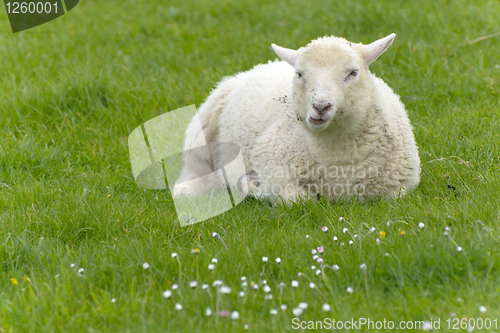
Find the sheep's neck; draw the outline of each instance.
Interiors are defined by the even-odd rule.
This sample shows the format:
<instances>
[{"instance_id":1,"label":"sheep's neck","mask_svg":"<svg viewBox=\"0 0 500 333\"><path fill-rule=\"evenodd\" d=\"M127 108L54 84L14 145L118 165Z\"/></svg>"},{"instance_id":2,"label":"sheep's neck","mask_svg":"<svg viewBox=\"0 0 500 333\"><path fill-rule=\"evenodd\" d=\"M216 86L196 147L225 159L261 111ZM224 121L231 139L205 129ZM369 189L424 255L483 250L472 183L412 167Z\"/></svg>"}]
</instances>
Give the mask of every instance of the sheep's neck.
<instances>
[{"instance_id":1,"label":"sheep's neck","mask_svg":"<svg viewBox=\"0 0 500 333\"><path fill-rule=\"evenodd\" d=\"M373 133L369 133L366 129L362 127L355 131L344 131L341 129L328 130L321 132L313 132L307 129L306 135L309 151L317 161L325 165L335 165L354 164L362 160L373 150L372 139Z\"/></svg>"}]
</instances>

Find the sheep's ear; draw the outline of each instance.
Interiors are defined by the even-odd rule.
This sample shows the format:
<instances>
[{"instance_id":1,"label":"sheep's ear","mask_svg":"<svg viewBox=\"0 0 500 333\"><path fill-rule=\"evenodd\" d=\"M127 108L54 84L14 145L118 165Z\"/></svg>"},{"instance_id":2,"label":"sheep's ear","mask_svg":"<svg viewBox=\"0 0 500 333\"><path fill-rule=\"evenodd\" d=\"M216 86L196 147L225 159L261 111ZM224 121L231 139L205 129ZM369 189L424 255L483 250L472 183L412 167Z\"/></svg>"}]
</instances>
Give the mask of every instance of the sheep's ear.
<instances>
[{"instance_id":1,"label":"sheep's ear","mask_svg":"<svg viewBox=\"0 0 500 333\"><path fill-rule=\"evenodd\" d=\"M295 50L284 48L273 44L271 45L275 53L283 60L287 62L291 65L294 66L297 56L297 51Z\"/></svg>"},{"instance_id":2,"label":"sheep's ear","mask_svg":"<svg viewBox=\"0 0 500 333\"><path fill-rule=\"evenodd\" d=\"M368 65L378 58L392 43L396 35L394 33L386 37L378 40L368 45L363 45L363 54L366 64Z\"/></svg>"}]
</instances>

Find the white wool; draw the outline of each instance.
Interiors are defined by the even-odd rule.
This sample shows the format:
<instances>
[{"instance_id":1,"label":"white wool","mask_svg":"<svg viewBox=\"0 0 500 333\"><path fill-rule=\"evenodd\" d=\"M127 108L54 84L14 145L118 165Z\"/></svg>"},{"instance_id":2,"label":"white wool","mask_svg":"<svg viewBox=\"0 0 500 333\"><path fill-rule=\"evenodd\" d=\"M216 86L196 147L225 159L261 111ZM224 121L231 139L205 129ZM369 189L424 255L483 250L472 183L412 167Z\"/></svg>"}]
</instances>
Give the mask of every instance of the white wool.
<instances>
[{"instance_id":1,"label":"white wool","mask_svg":"<svg viewBox=\"0 0 500 333\"><path fill-rule=\"evenodd\" d=\"M246 174L231 175L235 170L226 170L231 179L240 179L239 184L229 184L258 197L267 198L274 202L278 200L295 200L301 197L325 196L332 200L356 198L361 199L387 196L395 197L404 192L414 189L420 178L420 163L418 151L408 116L398 96L381 79L370 73L368 65L389 47L396 35L391 35L369 45L355 44L341 38L323 37L296 51L273 45L273 49L284 61L276 61L258 65L248 71L223 80L209 96L198 112L207 142L229 142L237 144L241 148L245 162ZM216 151L213 166L208 157L194 154L185 157L185 164L177 183L195 179L223 166L217 162L227 160L225 151ZM203 140L202 132L193 125L187 129L185 149L198 146ZM176 195L197 193L203 189L210 189L210 184L206 182L176 187Z\"/></svg>"}]
</instances>

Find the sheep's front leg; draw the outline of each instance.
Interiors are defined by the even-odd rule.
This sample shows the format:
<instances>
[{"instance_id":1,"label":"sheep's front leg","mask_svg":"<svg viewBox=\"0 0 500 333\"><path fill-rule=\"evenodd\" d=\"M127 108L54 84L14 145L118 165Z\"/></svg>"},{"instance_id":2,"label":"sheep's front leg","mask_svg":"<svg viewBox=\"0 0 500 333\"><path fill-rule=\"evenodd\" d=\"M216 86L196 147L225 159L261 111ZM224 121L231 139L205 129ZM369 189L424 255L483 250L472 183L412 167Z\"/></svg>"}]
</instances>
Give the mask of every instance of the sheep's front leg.
<instances>
[{"instance_id":1,"label":"sheep's front leg","mask_svg":"<svg viewBox=\"0 0 500 333\"><path fill-rule=\"evenodd\" d=\"M267 182L265 178L264 180L258 180L259 184L258 188L253 187L253 191L251 194L259 198L271 200L270 201L275 205L279 203L284 204L290 204L301 200L308 197L308 193L300 186L294 182L294 180L284 183L275 183L271 181Z\"/></svg>"},{"instance_id":2,"label":"sheep's front leg","mask_svg":"<svg viewBox=\"0 0 500 333\"><path fill-rule=\"evenodd\" d=\"M302 199L309 197L309 193L302 187L297 184L292 180L285 184L272 183L270 179L261 178L255 171L249 173L240 177L237 184L238 190L246 195L249 195L259 199L266 199L271 201L275 205L279 203L283 203L290 204L294 202L297 202Z\"/></svg>"}]
</instances>

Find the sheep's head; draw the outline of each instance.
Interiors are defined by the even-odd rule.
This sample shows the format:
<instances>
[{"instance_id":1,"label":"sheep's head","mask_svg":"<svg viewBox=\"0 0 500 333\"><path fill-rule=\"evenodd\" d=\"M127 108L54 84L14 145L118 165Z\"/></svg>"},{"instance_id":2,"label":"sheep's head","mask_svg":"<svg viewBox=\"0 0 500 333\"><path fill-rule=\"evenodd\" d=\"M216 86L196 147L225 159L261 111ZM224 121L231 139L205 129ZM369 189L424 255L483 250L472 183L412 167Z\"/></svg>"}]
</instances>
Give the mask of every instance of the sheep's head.
<instances>
[{"instance_id":1,"label":"sheep's head","mask_svg":"<svg viewBox=\"0 0 500 333\"><path fill-rule=\"evenodd\" d=\"M274 50L278 56L294 67L296 73L293 84L293 106L298 118L306 123L312 131L320 132L328 128L345 128L355 126L361 123L365 117L371 99L369 84L370 86L368 65L380 56L394 41L395 33L368 45L354 44L342 38L332 37L324 37L313 41L305 47L295 50L288 49L272 44Z\"/></svg>"}]
</instances>

